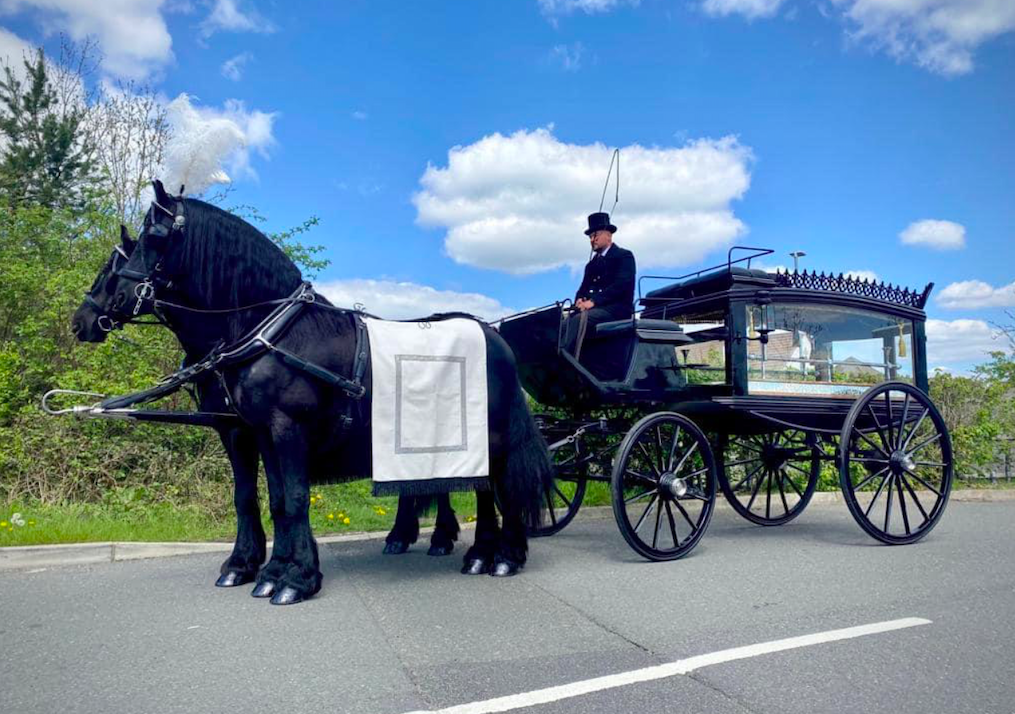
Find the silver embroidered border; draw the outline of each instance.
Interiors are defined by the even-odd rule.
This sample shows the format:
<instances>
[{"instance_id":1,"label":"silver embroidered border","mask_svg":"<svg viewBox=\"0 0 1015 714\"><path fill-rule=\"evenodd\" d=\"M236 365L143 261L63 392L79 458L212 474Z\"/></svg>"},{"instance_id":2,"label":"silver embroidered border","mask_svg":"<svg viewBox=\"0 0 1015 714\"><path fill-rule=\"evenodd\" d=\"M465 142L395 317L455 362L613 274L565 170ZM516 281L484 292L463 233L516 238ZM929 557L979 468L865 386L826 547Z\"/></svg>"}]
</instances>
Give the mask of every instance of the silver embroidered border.
<instances>
[{"instance_id":1,"label":"silver embroidered border","mask_svg":"<svg viewBox=\"0 0 1015 714\"><path fill-rule=\"evenodd\" d=\"M395 354L395 454L445 453L468 450L468 445L466 383L466 358L458 356L443 356ZM457 363L460 371L461 423L461 443L456 445L425 447L402 447L402 372L404 362L438 362Z\"/></svg>"}]
</instances>

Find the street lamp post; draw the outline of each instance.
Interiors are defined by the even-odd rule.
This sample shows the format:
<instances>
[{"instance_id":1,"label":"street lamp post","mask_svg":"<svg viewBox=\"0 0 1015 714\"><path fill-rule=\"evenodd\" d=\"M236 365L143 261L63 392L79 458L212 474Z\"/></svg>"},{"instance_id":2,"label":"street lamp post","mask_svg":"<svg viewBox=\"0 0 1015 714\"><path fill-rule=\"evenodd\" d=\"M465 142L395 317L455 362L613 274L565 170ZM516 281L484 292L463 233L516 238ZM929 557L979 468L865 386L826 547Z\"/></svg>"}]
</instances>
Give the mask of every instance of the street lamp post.
<instances>
[{"instance_id":1,"label":"street lamp post","mask_svg":"<svg viewBox=\"0 0 1015 714\"><path fill-rule=\"evenodd\" d=\"M798 272L798 262L799 258L806 256L806 252L797 250L789 253L789 255L793 258L794 264L794 273Z\"/></svg>"}]
</instances>

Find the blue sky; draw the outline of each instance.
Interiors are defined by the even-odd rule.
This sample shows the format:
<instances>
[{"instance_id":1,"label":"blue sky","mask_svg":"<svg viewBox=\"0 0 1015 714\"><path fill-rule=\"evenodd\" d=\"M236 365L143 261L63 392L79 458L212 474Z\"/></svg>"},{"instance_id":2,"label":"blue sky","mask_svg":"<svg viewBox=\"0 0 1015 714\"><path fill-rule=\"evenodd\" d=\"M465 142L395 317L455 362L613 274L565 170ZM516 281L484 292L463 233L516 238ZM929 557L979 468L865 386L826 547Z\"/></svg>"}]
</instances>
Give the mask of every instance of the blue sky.
<instances>
[{"instance_id":1,"label":"blue sky","mask_svg":"<svg viewBox=\"0 0 1015 714\"><path fill-rule=\"evenodd\" d=\"M56 48L56 32L97 37L106 56L104 76L149 81L169 100L185 92L203 121L226 118L246 134L248 149L220 156L234 187L233 201L256 205L276 230L316 214L322 222L307 240L325 245L332 264L317 278L333 295L395 317L458 306L489 316L571 296L588 247L581 230L585 214L597 209L612 148L621 147L621 196L615 214L618 243L634 249L642 272L677 274L722 261L730 244L775 248L769 266L790 265L789 250L804 250L803 268L873 273L883 280L919 288L933 280L931 364L965 371L994 347L989 324L1015 305L1015 200L1015 8L990 0L527 0L298 2L112 0L92 9L70 0L0 0L0 55L30 42Z\"/></svg>"}]
</instances>

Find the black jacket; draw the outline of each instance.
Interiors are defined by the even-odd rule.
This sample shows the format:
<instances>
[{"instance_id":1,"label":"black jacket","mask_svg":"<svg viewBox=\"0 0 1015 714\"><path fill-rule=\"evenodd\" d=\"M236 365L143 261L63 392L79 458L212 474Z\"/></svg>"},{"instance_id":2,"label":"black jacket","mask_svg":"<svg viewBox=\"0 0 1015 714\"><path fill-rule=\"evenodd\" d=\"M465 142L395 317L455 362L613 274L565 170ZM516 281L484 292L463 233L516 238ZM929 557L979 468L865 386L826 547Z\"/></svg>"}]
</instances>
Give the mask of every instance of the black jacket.
<instances>
[{"instance_id":1,"label":"black jacket","mask_svg":"<svg viewBox=\"0 0 1015 714\"><path fill-rule=\"evenodd\" d=\"M630 318L633 313L636 267L633 254L629 251L613 244L605 255L595 257L586 265L582 282L574 299L586 298L595 302L595 307L607 310L615 320Z\"/></svg>"}]
</instances>

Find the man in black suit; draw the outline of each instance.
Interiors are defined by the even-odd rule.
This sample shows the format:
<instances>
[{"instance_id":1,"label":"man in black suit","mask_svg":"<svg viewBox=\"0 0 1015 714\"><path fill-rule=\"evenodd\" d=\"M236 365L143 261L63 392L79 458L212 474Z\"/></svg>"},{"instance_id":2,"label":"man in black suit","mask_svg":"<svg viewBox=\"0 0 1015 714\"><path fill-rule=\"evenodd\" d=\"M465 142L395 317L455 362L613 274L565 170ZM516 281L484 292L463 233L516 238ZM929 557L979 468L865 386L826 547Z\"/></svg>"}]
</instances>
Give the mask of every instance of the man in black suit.
<instances>
[{"instance_id":1,"label":"man in black suit","mask_svg":"<svg viewBox=\"0 0 1015 714\"><path fill-rule=\"evenodd\" d=\"M583 279L575 297L574 304L579 312L580 320L573 316L569 319L566 346L574 352L580 355L580 341L587 330L602 322L632 318L636 269L634 256L631 252L613 243L613 235L617 229L611 222L608 213L594 213L588 216L589 227L584 233L589 236L594 255L585 267Z\"/></svg>"}]
</instances>

